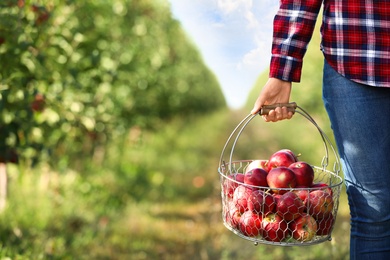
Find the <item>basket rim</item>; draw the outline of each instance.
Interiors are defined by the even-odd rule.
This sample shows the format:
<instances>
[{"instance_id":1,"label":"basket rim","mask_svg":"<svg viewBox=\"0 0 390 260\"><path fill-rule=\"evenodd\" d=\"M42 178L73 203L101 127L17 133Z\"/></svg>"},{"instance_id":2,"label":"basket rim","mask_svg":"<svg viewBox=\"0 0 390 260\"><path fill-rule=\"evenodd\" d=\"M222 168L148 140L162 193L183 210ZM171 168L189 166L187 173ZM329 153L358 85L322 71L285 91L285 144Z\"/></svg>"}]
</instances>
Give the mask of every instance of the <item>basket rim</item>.
<instances>
[{"instance_id":1,"label":"basket rim","mask_svg":"<svg viewBox=\"0 0 390 260\"><path fill-rule=\"evenodd\" d=\"M335 183L329 184L327 183L328 187L331 188L337 187L343 184L343 178L339 175L336 173L322 167L312 165L312 166L315 170L319 170L321 171L329 174L336 179ZM227 174L230 171L226 170L225 172L222 171L222 167L218 167L218 171L221 177L222 177L238 184L244 184L234 179L230 179ZM314 190L319 188L317 187L295 187L293 188L271 188L273 189L278 190ZM246 186L259 189L272 189L269 187L267 186L256 186L248 184L245 183ZM234 163L250 162L252 160L240 160L236 161L232 161L232 165ZM236 172L234 173L230 173L233 174L238 173L240 172Z\"/></svg>"}]
</instances>

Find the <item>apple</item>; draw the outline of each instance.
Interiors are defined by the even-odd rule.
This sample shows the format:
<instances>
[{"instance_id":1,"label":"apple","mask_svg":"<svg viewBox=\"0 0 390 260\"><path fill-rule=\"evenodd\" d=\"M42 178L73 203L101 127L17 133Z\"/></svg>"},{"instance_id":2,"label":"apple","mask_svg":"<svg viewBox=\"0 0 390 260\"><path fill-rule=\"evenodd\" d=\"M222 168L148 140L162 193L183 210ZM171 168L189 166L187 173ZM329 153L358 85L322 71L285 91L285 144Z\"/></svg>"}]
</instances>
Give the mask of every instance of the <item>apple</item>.
<instances>
[{"instance_id":1,"label":"apple","mask_svg":"<svg viewBox=\"0 0 390 260\"><path fill-rule=\"evenodd\" d=\"M235 180L241 183L245 183L244 182L245 175L241 173L235 173L234 176L235 176Z\"/></svg>"},{"instance_id":2,"label":"apple","mask_svg":"<svg viewBox=\"0 0 390 260\"><path fill-rule=\"evenodd\" d=\"M253 169L258 168L262 169L267 170L267 166L268 160L253 160L253 161L249 163L245 171L246 172L248 172Z\"/></svg>"},{"instance_id":3,"label":"apple","mask_svg":"<svg viewBox=\"0 0 390 260\"><path fill-rule=\"evenodd\" d=\"M321 219L317 219L317 224L318 228L317 231L317 235L321 235L319 236L325 235L329 235L331 232L335 218L331 212L327 217Z\"/></svg>"},{"instance_id":4,"label":"apple","mask_svg":"<svg viewBox=\"0 0 390 260\"><path fill-rule=\"evenodd\" d=\"M230 201L227 206L226 208L225 217L226 222L232 227L234 228L238 228L238 225L240 220L241 214L242 216L241 212L240 212L232 201Z\"/></svg>"},{"instance_id":5,"label":"apple","mask_svg":"<svg viewBox=\"0 0 390 260\"><path fill-rule=\"evenodd\" d=\"M298 162L293 163L288 167L295 173L297 185L309 187L313 185L314 175L314 170L312 166L306 162L302 161L298 161Z\"/></svg>"},{"instance_id":6,"label":"apple","mask_svg":"<svg viewBox=\"0 0 390 260\"><path fill-rule=\"evenodd\" d=\"M230 174L228 177L227 175L223 183L224 194L231 198L233 197L234 190L238 187L239 183L244 183L244 174L240 173L233 173L235 174Z\"/></svg>"},{"instance_id":7,"label":"apple","mask_svg":"<svg viewBox=\"0 0 390 260\"><path fill-rule=\"evenodd\" d=\"M273 195L275 202L276 203L277 203L282 195L282 194L275 193L271 194Z\"/></svg>"},{"instance_id":8,"label":"apple","mask_svg":"<svg viewBox=\"0 0 390 260\"><path fill-rule=\"evenodd\" d=\"M314 217L314 218L319 219L327 217L332 211L334 206L334 202L331 194L328 193L323 190L314 190L309 193L307 201L307 209L308 213Z\"/></svg>"},{"instance_id":9,"label":"apple","mask_svg":"<svg viewBox=\"0 0 390 260\"><path fill-rule=\"evenodd\" d=\"M295 175L293 171L287 167L282 166L280 167L271 169L267 176L267 180L268 186L272 189L274 193L280 193L282 194L287 192L289 190L279 190L279 188L294 188L296 185L296 179Z\"/></svg>"},{"instance_id":10,"label":"apple","mask_svg":"<svg viewBox=\"0 0 390 260\"><path fill-rule=\"evenodd\" d=\"M255 186L264 187L268 187L267 179L267 175L268 173L263 169L259 168L255 168L245 173L244 176L244 183Z\"/></svg>"},{"instance_id":11,"label":"apple","mask_svg":"<svg viewBox=\"0 0 390 260\"><path fill-rule=\"evenodd\" d=\"M34 99L31 104L31 109L35 112L41 112L43 111L45 107L45 103L46 103L44 95L40 93L37 93L34 97Z\"/></svg>"},{"instance_id":12,"label":"apple","mask_svg":"<svg viewBox=\"0 0 390 260\"><path fill-rule=\"evenodd\" d=\"M233 202L240 212L242 213L248 210L248 199L251 194L253 191L253 190L243 185L239 185L235 190L233 194Z\"/></svg>"},{"instance_id":13,"label":"apple","mask_svg":"<svg viewBox=\"0 0 390 260\"><path fill-rule=\"evenodd\" d=\"M328 185L327 183L323 182L316 182L318 183L313 183L313 186L312 184L311 188L320 189L332 195L333 195L333 191L332 190Z\"/></svg>"},{"instance_id":14,"label":"apple","mask_svg":"<svg viewBox=\"0 0 390 260\"><path fill-rule=\"evenodd\" d=\"M49 11L43 6L36 5L32 5L31 8L32 11L38 15L37 20L36 18L35 24L39 26L40 25L45 22L49 19L50 15Z\"/></svg>"},{"instance_id":15,"label":"apple","mask_svg":"<svg viewBox=\"0 0 390 260\"><path fill-rule=\"evenodd\" d=\"M305 206L307 202L307 198L310 191L306 186L296 186L293 191L303 202Z\"/></svg>"},{"instance_id":16,"label":"apple","mask_svg":"<svg viewBox=\"0 0 390 260\"><path fill-rule=\"evenodd\" d=\"M44 12L43 12L40 14L39 15L36 21L36 25L40 25L48 20L50 16L50 13L46 11Z\"/></svg>"},{"instance_id":17,"label":"apple","mask_svg":"<svg viewBox=\"0 0 390 260\"><path fill-rule=\"evenodd\" d=\"M273 196L272 195L261 190L254 190L250 195L247 200L247 205L249 210L260 215L265 215L273 211L276 206L276 204Z\"/></svg>"},{"instance_id":18,"label":"apple","mask_svg":"<svg viewBox=\"0 0 390 260\"><path fill-rule=\"evenodd\" d=\"M277 194L273 193L272 195L274 198L275 205L278 205L277 204L279 200L282 195L283 194ZM277 211L277 206L276 206L273 208L273 212L276 213Z\"/></svg>"},{"instance_id":19,"label":"apple","mask_svg":"<svg viewBox=\"0 0 390 260\"><path fill-rule=\"evenodd\" d=\"M289 233L288 227L288 223L281 217L277 214L273 213L271 213L262 219L261 228L261 234L264 239L268 241L277 242L279 242L286 238Z\"/></svg>"},{"instance_id":20,"label":"apple","mask_svg":"<svg viewBox=\"0 0 390 260\"><path fill-rule=\"evenodd\" d=\"M298 161L298 156L300 155L296 155L292 150L288 149L283 149L279 150L279 151L288 153L294 157L295 161Z\"/></svg>"},{"instance_id":21,"label":"apple","mask_svg":"<svg viewBox=\"0 0 390 260\"><path fill-rule=\"evenodd\" d=\"M239 222L239 228L242 233L247 236L254 237L258 236L260 234L261 228L262 218L260 215L256 214L251 211L245 211L241 216Z\"/></svg>"},{"instance_id":22,"label":"apple","mask_svg":"<svg viewBox=\"0 0 390 260\"><path fill-rule=\"evenodd\" d=\"M291 165L292 163L296 162L296 160L293 155L292 155L288 152L280 150L271 155L271 156L268 161L267 166L268 173L271 169L283 166L287 167Z\"/></svg>"},{"instance_id":23,"label":"apple","mask_svg":"<svg viewBox=\"0 0 390 260\"><path fill-rule=\"evenodd\" d=\"M292 237L297 240L302 242L311 240L315 237L318 228L316 220L311 216L309 214L305 214L290 223L290 229L292 233Z\"/></svg>"},{"instance_id":24,"label":"apple","mask_svg":"<svg viewBox=\"0 0 390 260\"><path fill-rule=\"evenodd\" d=\"M294 192L289 191L281 196L278 201L277 204L277 214L279 215L287 221L293 220L299 217L304 213L305 207L304 203L303 202Z\"/></svg>"},{"instance_id":25,"label":"apple","mask_svg":"<svg viewBox=\"0 0 390 260\"><path fill-rule=\"evenodd\" d=\"M19 8L20 8L24 7L25 3L25 0L18 0L18 3L17 4Z\"/></svg>"}]
</instances>

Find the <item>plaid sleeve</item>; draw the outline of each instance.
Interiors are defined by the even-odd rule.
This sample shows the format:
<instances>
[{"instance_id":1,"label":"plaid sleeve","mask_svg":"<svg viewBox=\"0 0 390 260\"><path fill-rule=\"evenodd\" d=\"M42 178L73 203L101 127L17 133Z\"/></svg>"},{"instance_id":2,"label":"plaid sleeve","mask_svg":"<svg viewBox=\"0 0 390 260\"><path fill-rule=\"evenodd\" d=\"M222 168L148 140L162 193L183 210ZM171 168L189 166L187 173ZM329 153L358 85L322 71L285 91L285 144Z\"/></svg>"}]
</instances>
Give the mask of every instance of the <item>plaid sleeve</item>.
<instances>
[{"instance_id":1,"label":"plaid sleeve","mask_svg":"<svg viewBox=\"0 0 390 260\"><path fill-rule=\"evenodd\" d=\"M270 72L269 76L272 77L288 81L299 82L301 77L302 65L304 55L307 49L307 46L312 36L316 21L322 2L321 0L280 0L281 5L274 19L273 27L274 26Z\"/></svg>"}]
</instances>

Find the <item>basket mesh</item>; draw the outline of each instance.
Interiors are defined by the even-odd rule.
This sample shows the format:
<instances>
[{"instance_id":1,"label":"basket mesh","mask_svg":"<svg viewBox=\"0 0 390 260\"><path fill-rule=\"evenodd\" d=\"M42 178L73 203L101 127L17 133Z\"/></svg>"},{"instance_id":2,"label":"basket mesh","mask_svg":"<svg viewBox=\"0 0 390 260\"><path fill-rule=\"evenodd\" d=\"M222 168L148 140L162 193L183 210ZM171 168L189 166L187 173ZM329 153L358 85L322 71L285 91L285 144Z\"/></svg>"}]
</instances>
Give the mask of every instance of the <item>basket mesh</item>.
<instances>
[{"instance_id":1,"label":"basket mesh","mask_svg":"<svg viewBox=\"0 0 390 260\"><path fill-rule=\"evenodd\" d=\"M246 168L251 160L231 162L229 169L222 165L219 170L221 185L222 209L222 217L225 226L237 235L245 239L258 243L287 246L298 245L310 245L330 240L338 209L342 178L336 174L323 168L314 166L314 185L309 188L287 188L273 189L245 184L242 179Z\"/></svg>"}]
</instances>

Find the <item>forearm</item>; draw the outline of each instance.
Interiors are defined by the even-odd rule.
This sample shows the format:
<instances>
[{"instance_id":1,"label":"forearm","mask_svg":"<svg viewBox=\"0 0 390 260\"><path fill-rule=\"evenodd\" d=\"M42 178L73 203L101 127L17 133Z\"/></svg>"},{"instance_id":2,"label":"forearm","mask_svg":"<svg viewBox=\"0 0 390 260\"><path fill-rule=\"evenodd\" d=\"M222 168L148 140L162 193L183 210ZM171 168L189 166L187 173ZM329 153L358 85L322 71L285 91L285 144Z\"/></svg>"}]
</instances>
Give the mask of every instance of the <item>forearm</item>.
<instances>
[{"instance_id":1,"label":"forearm","mask_svg":"<svg viewBox=\"0 0 390 260\"><path fill-rule=\"evenodd\" d=\"M270 77L292 82L300 82L303 60L304 56L313 33L317 17L321 7L322 1L318 0L306 1L302 0L298 1L294 0L282 0L280 8L275 17L273 25L274 29L272 47L272 52L270 72Z\"/></svg>"}]
</instances>

